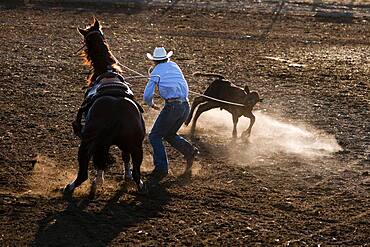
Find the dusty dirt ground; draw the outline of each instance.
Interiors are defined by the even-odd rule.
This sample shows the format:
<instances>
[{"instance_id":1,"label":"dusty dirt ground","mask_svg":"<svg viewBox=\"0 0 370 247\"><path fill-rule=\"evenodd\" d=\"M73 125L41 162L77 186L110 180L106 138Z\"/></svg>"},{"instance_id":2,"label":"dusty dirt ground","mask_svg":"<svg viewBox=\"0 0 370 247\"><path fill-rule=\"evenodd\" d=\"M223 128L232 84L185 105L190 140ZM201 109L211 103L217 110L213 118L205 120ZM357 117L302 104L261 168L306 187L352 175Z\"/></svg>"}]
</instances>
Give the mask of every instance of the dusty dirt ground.
<instances>
[{"instance_id":1,"label":"dusty dirt ground","mask_svg":"<svg viewBox=\"0 0 370 247\"><path fill-rule=\"evenodd\" d=\"M369 146L370 106L370 6L364 1L337 1L323 6L316 0L316 7L306 1L287 2L280 10L277 2L244 2L244 8L200 9L190 5L171 8L139 9L95 9L47 6L1 8L0 63L0 139L0 246L51 246L188 245L267 246L271 245L296 246L370 246L370 150ZM59 189L75 177L78 139L73 136L70 124L82 100L87 69L75 53L83 42L75 27L89 25L94 14L100 19L112 51L123 64L144 74L150 64L144 55L158 45L164 45L175 53L173 58L183 69L192 91L202 92L211 80L191 76L196 71L219 72L240 86L247 84L265 99L255 107L257 120L249 143L231 141L231 116L223 111L214 111L201 117L196 134L191 140L202 151L194 166L193 175L189 181L181 177L184 161L173 149L168 148L172 174L147 196L137 196L122 185L122 167L118 151L111 148L118 161L106 172L106 181L97 198L88 204L76 205L88 194L88 184L77 190L73 204L63 200ZM145 142L144 180L152 168L150 146ZM131 80L132 89L140 100L146 80ZM146 109L145 118L149 130L156 112ZM189 139L188 128L180 130ZM244 119L240 127L244 128L248 121ZM126 70L125 76L134 75Z\"/></svg>"}]
</instances>

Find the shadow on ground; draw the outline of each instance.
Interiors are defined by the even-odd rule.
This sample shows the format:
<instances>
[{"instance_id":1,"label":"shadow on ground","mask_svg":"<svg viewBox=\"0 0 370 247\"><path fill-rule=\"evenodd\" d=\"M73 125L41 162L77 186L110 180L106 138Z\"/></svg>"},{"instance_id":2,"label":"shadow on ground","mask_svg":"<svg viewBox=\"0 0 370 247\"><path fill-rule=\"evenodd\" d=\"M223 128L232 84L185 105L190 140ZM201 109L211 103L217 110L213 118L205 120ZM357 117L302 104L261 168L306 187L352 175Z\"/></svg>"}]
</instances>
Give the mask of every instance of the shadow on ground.
<instances>
[{"instance_id":1,"label":"shadow on ground","mask_svg":"<svg viewBox=\"0 0 370 247\"><path fill-rule=\"evenodd\" d=\"M121 233L127 229L149 219L158 217L160 213L169 200L170 196L166 188L162 186L158 186L155 191L151 192L149 196L137 196L128 201L122 199L126 190L124 187L120 188L101 210L95 210L94 207L98 207L95 202L91 202L83 207L88 207L93 210L85 210L72 201L64 211L50 214L38 222L39 228L32 243L33 246L104 246L108 245ZM126 242L123 237L120 242Z\"/></svg>"}]
</instances>

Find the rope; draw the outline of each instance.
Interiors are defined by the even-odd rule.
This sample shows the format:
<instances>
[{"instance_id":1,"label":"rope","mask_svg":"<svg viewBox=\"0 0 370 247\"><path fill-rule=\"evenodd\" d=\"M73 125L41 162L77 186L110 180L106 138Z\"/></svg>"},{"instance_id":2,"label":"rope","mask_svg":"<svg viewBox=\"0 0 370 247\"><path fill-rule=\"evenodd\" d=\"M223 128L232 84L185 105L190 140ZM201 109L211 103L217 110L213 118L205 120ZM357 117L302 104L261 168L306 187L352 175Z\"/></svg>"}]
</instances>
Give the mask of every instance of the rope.
<instances>
[{"instance_id":1,"label":"rope","mask_svg":"<svg viewBox=\"0 0 370 247\"><path fill-rule=\"evenodd\" d=\"M117 61L117 64L131 71L132 72L136 73L138 75L144 77L148 77L144 75L126 66Z\"/></svg>"},{"instance_id":2,"label":"rope","mask_svg":"<svg viewBox=\"0 0 370 247\"><path fill-rule=\"evenodd\" d=\"M142 75L138 76L134 76L124 77L124 79L128 79L139 78L145 78L150 79L146 76L140 76Z\"/></svg>"},{"instance_id":3,"label":"rope","mask_svg":"<svg viewBox=\"0 0 370 247\"><path fill-rule=\"evenodd\" d=\"M226 101L212 97L206 95L190 90L189 91L189 92L195 95L201 96L212 100L227 104L232 105L244 107L246 105L242 104L233 102ZM148 78L148 77L128 67L124 65L119 62L117 62L119 65L139 75L140 76L125 77L125 79L130 78Z\"/></svg>"},{"instance_id":4,"label":"rope","mask_svg":"<svg viewBox=\"0 0 370 247\"><path fill-rule=\"evenodd\" d=\"M202 94L200 94L200 93L189 90L189 92L191 92L193 94L201 96L212 100L227 104L233 105L240 106L244 107L245 105L233 102L226 101L219 99L215 98Z\"/></svg>"}]
</instances>

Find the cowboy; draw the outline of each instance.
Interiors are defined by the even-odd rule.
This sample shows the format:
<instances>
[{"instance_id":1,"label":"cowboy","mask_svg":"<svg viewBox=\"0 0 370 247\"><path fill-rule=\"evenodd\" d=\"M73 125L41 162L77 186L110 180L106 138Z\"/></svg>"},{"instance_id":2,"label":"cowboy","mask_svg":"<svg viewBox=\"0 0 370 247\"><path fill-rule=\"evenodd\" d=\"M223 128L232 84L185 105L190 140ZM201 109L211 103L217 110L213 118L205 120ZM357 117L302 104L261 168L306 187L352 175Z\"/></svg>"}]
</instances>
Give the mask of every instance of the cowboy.
<instances>
[{"instance_id":1,"label":"cowboy","mask_svg":"<svg viewBox=\"0 0 370 247\"><path fill-rule=\"evenodd\" d=\"M189 172L194 160L195 156L199 153L198 149L191 144L184 138L176 133L187 118L189 113L188 92L188 85L180 68L175 62L169 60L173 53L171 50L168 54L164 47L155 47L153 54L147 53L147 57L153 61L154 65L149 71L149 80L145 88L143 97L146 104L157 110L161 109L153 101L155 90L156 87L161 98L165 100L165 104L157 118L149 134L149 140L153 149L153 157L155 168L151 175L152 178L160 180L168 175L168 161L166 151L162 141L165 140L183 155L187 162L186 171Z\"/></svg>"}]
</instances>

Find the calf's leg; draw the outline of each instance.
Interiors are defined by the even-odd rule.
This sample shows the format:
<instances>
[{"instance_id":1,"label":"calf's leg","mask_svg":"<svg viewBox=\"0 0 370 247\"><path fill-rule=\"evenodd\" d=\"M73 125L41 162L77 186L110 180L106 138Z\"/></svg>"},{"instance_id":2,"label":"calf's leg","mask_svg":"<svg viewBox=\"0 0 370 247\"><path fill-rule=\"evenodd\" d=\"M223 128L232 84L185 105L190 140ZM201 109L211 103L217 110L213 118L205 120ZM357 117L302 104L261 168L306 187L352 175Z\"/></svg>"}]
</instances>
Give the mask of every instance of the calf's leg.
<instances>
[{"instance_id":1,"label":"calf's leg","mask_svg":"<svg viewBox=\"0 0 370 247\"><path fill-rule=\"evenodd\" d=\"M254 117L253 113L249 113L251 114L247 115L248 118L250 118L250 122L249 126L242 134L242 138L248 138L250 136L251 132L251 130L255 122L255 115Z\"/></svg>"},{"instance_id":2,"label":"calf's leg","mask_svg":"<svg viewBox=\"0 0 370 247\"><path fill-rule=\"evenodd\" d=\"M187 126L190 122L192 118L194 111L198 105L205 102L206 100L207 99L201 96L198 97L196 97L193 102L191 106L191 109L189 114L184 124Z\"/></svg>"},{"instance_id":3,"label":"calf's leg","mask_svg":"<svg viewBox=\"0 0 370 247\"><path fill-rule=\"evenodd\" d=\"M239 117L235 114L232 114L233 122L233 129L232 136L235 140L237 137L237 125Z\"/></svg>"},{"instance_id":4,"label":"calf's leg","mask_svg":"<svg viewBox=\"0 0 370 247\"><path fill-rule=\"evenodd\" d=\"M194 134L196 125L196 123L199 117L202 113L211 109L217 108L220 106L215 102L208 102L201 104L197 110L194 117L192 124L191 130L191 134Z\"/></svg>"}]
</instances>

